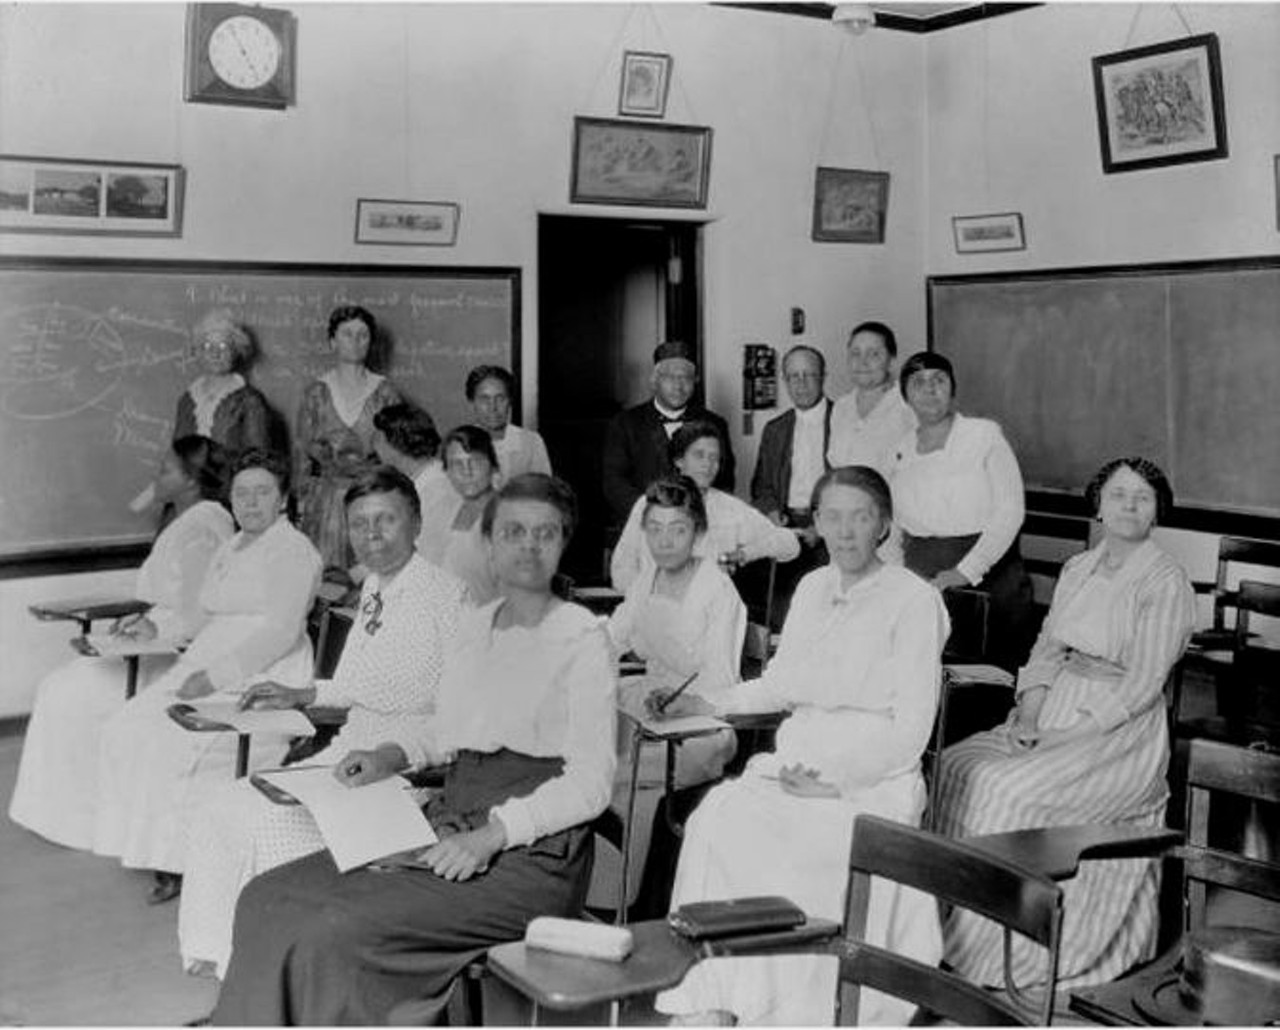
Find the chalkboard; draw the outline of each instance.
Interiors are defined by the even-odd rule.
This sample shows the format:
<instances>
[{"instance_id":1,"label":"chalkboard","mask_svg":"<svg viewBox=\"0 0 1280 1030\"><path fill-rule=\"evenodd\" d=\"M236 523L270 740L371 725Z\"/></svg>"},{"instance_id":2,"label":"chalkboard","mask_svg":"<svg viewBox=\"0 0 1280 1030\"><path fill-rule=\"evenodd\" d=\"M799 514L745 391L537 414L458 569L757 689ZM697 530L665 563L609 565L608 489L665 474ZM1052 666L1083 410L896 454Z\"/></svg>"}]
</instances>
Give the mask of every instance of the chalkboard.
<instances>
[{"instance_id":1,"label":"chalkboard","mask_svg":"<svg viewBox=\"0 0 1280 1030\"><path fill-rule=\"evenodd\" d=\"M937 278L929 279L930 346L954 361L957 379L960 410L999 420L1017 454L1028 488L1078 492L1101 463L1120 454L1145 454L1169 472L1179 505L1275 517L1280 510L1280 258L1220 262Z\"/></svg>"},{"instance_id":2,"label":"chalkboard","mask_svg":"<svg viewBox=\"0 0 1280 1030\"><path fill-rule=\"evenodd\" d=\"M516 269L139 262L107 260L0 258L0 557L141 541L152 532L151 520L128 512L127 503L148 483L170 440L177 398L198 372L190 347L192 325L211 307L226 307L253 333L259 354L248 375L288 426L292 426L305 384L333 365L326 331L329 311L342 304L362 304L377 318L380 367L408 397L427 408L443 431L467 419L464 383L467 370L479 363L504 364L518 376L520 272Z\"/></svg>"}]
</instances>

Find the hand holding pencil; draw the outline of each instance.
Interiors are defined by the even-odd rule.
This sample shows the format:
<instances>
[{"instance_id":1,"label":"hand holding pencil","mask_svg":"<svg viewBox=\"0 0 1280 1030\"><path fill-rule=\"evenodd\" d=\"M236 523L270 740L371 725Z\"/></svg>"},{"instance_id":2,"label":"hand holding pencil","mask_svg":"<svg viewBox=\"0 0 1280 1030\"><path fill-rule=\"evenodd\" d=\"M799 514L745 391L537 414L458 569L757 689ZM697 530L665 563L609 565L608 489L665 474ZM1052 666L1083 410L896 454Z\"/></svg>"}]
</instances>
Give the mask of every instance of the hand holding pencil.
<instances>
[{"instance_id":1,"label":"hand holding pencil","mask_svg":"<svg viewBox=\"0 0 1280 1030\"><path fill-rule=\"evenodd\" d=\"M693 715L714 714L714 707L708 702L700 697L686 693L687 689L698 676L696 671L679 684L674 690L658 689L651 692L644 699L645 714L651 719L656 720Z\"/></svg>"}]
</instances>

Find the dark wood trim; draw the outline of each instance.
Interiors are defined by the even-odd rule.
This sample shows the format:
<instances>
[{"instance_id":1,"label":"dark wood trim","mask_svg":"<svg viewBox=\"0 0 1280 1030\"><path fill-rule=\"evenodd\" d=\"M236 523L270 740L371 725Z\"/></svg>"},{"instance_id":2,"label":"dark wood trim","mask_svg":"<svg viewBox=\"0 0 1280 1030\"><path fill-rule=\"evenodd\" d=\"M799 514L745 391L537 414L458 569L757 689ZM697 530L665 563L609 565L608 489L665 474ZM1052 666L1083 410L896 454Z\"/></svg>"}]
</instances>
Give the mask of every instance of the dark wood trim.
<instances>
[{"instance_id":1,"label":"dark wood trim","mask_svg":"<svg viewBox=\"0 0 1280 1030\"><path fill-rule=\"evenodd\" d=\"M875 27L917 34L925 34L961 25L969 24L1043 5L1038 3L983 3L928 17L919 18L888 12L875 12ZM816 20L830 21L836 5L828 3L756 3L721 0L711 5L800 17Z\"/></svg>"},{"instance_id":2,"label":"dark wood trim","mask_svg":"<svg viewBox=\"0 0 1280 1030\"><path fill-rule=\"evenodd\" d=\"M0 717L0 739L24 736L29 720L29 715L17 715Z\"/></svg>"},{"instance_id":3,"label":"dark wood trim","mask_svg":"<svg viewBox=\"0 0 1280 1030\"><path fill-rule=\"evenodd\" d=\"M1167 527L1216 534L1252 538L1264 541L1280 540L1280 518L1232 510L1174 506L1164 523ZM1026 507L1028 511L1086 519L1092 518L1081 492L1075 493L1062 491L1028 490L1026 494Z\"/></svg>"},{"instance_id":4,"label":"dark wood trim","mask_svg":"<svg viewBox=\"0 0 1280 1030\"><path fill-rule=\"evenodd\" d=\"M1017 271L948 275L931 275L926 278L926 292L937 286L960 285L981 282L1007 282L1106 277L1111 278L1162 275L1175 275L1217 271L1266 270L1280 267L1280 254L1237 258L1207 259L1178 262L1120 265L1075 266ZM929 331L930 348L933 340L932 324L930 320Z\"/></svg>"},{"instance_id":5,"label":"dark wood trim","mask_svg":"<svg viewBox=\"0 0 1280 1030\"><path fill-rule=\"evenodd\" d=\"M66 547L0 557L0 581L136 568L146 559L150 549L150 541L145 542L105 545L87 545L82 548Z\"/></svg>"}]
</instances>

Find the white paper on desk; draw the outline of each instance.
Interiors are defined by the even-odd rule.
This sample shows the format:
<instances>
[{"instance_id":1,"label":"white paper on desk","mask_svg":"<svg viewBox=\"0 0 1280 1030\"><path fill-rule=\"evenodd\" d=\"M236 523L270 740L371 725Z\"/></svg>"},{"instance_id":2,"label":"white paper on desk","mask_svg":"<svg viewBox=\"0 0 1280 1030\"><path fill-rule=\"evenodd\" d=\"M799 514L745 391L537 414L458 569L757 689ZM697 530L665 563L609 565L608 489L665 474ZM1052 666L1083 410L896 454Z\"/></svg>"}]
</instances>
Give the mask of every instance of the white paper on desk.
<instances>
[{"instance_id":1,"label":"white paper on desk","mask_svg":"<svg viewBox=\"0 0 1280 1030\"><path fill-rule=\"evenodd\" d=\"M946 664L945 669L951 676L953 684L992 684L1012 687L1015 683L1014 676L1002 668L987 664Z\"/></svg>"},{"instance_id":2,"label":"white paper on desk","mask_svg":"<svg viewBox=\"0 0 1280 1030\"><path fill-rule=\"evenodd\" d=\"M303 713L296 709L261 709L239 710L239 697L233 698L220 697L213 699L201 699L190 703L196 715L210 721L226 724L243 733L296 737L297 736L314 736L315 727Z\"/></svg>"},{"instance_id":3,"label":"white paper on desk","mask_svg":"<svg viewBox=\"0 0 1280 1030\"><path fill-rule=\"evenodd\" d=\"M439 838L414 800L408 783L402 777L393 777L360 787L349 787L337 781L330 766L258 772L259 776L297 798L311 813L339 870L343 872L402 851L429 846Z\"/></svg>"},{"instance_id":4,"label":"white paper on desk","mask_svg":"<svg viewBox=\"0 0 1280 1030\"><path fill-rule=\"evenodd\" d=\"M162 639L140 640L121 634L89 634L84 638L86 642L100 657L124 657L140 655L178 654L183 645L183 641L171 639Z\"/></svg>"}]
</instances>

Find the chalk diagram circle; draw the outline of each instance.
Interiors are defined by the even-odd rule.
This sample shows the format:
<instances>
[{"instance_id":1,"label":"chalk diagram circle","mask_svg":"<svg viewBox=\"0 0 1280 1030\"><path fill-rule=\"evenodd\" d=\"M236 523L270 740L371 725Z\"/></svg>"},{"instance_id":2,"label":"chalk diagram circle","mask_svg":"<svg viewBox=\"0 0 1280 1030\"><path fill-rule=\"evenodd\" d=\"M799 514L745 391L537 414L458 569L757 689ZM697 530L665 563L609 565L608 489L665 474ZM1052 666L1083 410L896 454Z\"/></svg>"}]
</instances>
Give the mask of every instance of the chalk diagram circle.
<instances>
[{"instance_id":1,"label":"chalk diagram circle","mask_svg":"<svg viewBox=\"0 0 1280 1030\"><path fill-rule=\"evenodd\" d=\"M74 306L57 303L14 308L0 315L0 340L5 341L0 352L0 412L12 418L39 421L70 417L101 404L119 386L121 370L127 365L126 347L120 335L103 317Z\"/></svg>"}]
</instances>

